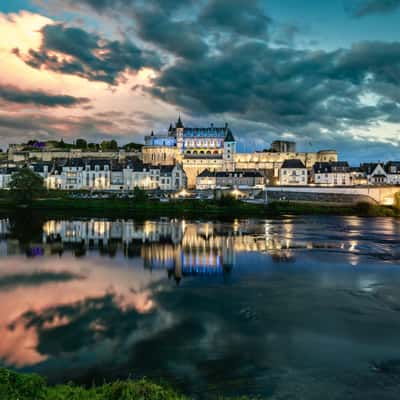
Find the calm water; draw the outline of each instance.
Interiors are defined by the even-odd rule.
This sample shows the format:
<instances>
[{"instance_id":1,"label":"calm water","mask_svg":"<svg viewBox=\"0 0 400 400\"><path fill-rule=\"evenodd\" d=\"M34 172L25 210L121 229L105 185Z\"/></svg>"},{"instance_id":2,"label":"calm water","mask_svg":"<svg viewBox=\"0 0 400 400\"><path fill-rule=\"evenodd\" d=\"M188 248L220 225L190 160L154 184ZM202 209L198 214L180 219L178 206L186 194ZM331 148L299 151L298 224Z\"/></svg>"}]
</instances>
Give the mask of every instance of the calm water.
<instances>
[{"instance_id":1,"label":"calm water","mask_svg":"<svg viewBox=\"0 0 400 400\"><path fill-rule=\"evenodd\" d=\"M349 217L300 217L271 220L247 220L231 222L203 222L163 219L145 221L96 219L66 220L48 220L19 216L0 219L0 363L11 368L45 374L51 382L74 381L87 384L128 376L144 376L169 383L186 393L199 398L208 398L217 393L228 395L248 394L270 399L400 399L400 221L392 219L365 219Z\"/></svg>"}]
</instances>

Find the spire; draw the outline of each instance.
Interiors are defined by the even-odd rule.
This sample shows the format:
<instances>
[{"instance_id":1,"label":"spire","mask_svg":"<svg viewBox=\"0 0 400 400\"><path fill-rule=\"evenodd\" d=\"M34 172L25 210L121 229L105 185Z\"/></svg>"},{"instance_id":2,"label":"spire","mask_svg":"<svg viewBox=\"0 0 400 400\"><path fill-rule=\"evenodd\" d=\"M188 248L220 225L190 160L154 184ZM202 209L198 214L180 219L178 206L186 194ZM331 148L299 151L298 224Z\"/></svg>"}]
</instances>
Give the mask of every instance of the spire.
<instances>
[{"instance_id":1,"label":"spire","mask_svg":"<svg viewBox=\"0 0 400 400\"><path fill-rule=\"evenodd\" d=\"M184 126L181 119L180 115L179 113L179 117L176 125L176 128L184 128Z\"/></svg>"},{"instance_id":2,"label":"spire","mask_svg":"<svg viewBox=\"0 0 400 400\"><path fill-rule=\"evenodd\" d=\"M154 136L154 131L152 129L151 134L151 136Z\"/></svg>"},{"instance_id":3,"label":"spire","mask_svg":"<svg viewBox=\"0 0 400 400\"><path fill-rule=\"evenodd\" d=\"M226 133L224 141L227 142L235 142L234 136L233 135L230 129L226 127Z\"/></svg>"}]
</instances>

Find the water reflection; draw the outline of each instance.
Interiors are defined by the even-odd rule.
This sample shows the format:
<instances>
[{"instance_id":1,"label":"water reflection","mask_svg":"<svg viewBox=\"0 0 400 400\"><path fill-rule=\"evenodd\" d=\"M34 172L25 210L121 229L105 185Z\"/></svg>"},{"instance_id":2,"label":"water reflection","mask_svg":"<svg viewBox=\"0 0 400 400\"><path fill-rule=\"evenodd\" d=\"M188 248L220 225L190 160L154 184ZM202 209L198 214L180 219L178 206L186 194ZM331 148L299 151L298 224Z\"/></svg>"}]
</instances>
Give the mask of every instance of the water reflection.
<instances>
[{"instance_id":1,"label":"water reflection","mask_svg":"<svg viewBox=\"0 0 400 400\"><path fill-rule=\"evenodd\" d=\"M145 261L146 267L170 269L176 267L199 272L203 269L211 273L234 265L236 252L264 252L280 259L290 259L295 256L296 250L329 250L349 253L353 264L359 255L381 256L387 258L390 252L396 258L398 249L399 222L393 219L379 219L363 220L359 218L342 217L338 221L337 231L323 232L323 226L314 226L308 222L290 219L279 221L235 221L231 224L216 222L197 223L173 219L166 219L147 221L94 219L76 220L19 221L15 219L0 219L0 256L9 256L25 252L29 256L45 256L53 254L62 255L64 251L71 251L77 256L84 256L88 250L114 256L120 253L127 257L141 256Z\"/></svg>"},{"instance_id":2,"label":"water reflection","mask_svg":"<svg viewBox=\"0 0 400 400\"><path fill-rule=\"evenodd\" d=\"M400 296L397 289L400 282L400 223L393 219L324 218L315 217L223 222L202 222L166 219L144 221L92 218L43 220L38 216L19 216L0 219L0 362L6 366L45 373L52 382L73 379L85 383L130 375L166 379L186 391L204 397L217 393L229 395L245 394L318 399L325 393L338 393L339 399L354 398L353 388L363 391L363 398L393 398L379 391L378 378L394 390L399 389L400 375L392 382L383 375L376 376L370 367L372 361L380 365L390 359L400 359L398 332L400 328Z\"/></svg>"}]
</instances>

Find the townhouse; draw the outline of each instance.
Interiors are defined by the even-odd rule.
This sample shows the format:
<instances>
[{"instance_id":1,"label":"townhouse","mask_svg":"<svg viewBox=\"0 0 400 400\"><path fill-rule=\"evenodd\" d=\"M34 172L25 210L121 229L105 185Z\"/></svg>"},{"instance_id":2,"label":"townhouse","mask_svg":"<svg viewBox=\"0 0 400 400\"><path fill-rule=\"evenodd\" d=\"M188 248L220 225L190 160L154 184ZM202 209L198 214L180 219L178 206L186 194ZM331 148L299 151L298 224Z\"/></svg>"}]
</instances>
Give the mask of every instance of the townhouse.
<instances>
[{"instance_id":1,"label":"townhouse","mask_svg":"<svg viewBox=\"0 0 400 400\"><path fill-rule=\"evenodd\" d=\"M314 164L311 174L311 182L317 185L334 186L351 186L353 182L353 178L351 172L348 162L340 161L335 162L319 162Z\"/></svg>"},{"instance_id":2,"label":"townhouse","mask_svg":"<svg viewBox=\"0 0 400 400\"><path fill-rule=\"evenodd\" d=\"M221 188L261 188L264 186L265 182L264 176L258 171L236 171L232 172L226 171L219 171L213 172L209 170L206 170L197 176L196 183L196 190L203 190Z\"/></svg>"},{"instance_id":3,"label":"townhouse","mask_svg":"<svg viewBox=\"0 0 400 400\"><path fill-rule=\"evenodd\" d=\"M299 159L290 159L284 161L279 171L279 184L283 186L300 186L307 185L308 181L308 171L306 167L303 162Z\"/></svg>"}]
</instances>

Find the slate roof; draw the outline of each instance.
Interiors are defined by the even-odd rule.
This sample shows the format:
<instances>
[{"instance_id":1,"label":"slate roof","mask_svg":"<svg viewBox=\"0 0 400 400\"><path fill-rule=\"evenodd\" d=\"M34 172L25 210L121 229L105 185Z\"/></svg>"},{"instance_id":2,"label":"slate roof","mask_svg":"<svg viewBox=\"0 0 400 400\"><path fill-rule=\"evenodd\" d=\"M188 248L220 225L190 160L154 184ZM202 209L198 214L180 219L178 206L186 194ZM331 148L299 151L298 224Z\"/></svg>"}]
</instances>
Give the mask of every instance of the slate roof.
<instances>
[{"instance_id":1,"label":"slate roof","mask_svg":"<svg viewBox=\"0 0 400 400\"><path fill-rule=\"evenodd\" d=\"M400 174L400 161L390 161L385 165L385 169L387 173L392 174Z\"/></svg>"},{"instance_id":2,"label":"slate roof","mask_svg":"<svg viewBox=\"0 0 400 400\"><path fill-rule=\"evenodd\" d=\"M361 171L369 175L373 173L373 172L379 164L380 163L364 163L360 165L360 167Z\"/></svg>"},{"instance_id":3,"label":"slate roof","mask_svg":"<svg viewBox=\"0 0 400 400\"><path fill-rule=\"evenodd\" d=\"M207 169L203 171L199 174L198 173L198 177L215 177L215 172L210 171L210 170Z\"/></svg>"},{"instance_id":4,"label":"slate roof","mask_svg":"<svg viewBox=\"0 0 400 400\"><path fill-rule=\"evenodd\" d=\"M314 173L337 173L350 172L350 168L348 162L343 161L340 161L336 162L319 162L315 163L313 167Z\"/></svg>"},{"instance_id":5,"label":"slate roof","mask_svg":"<svg viewBox=\"0 0 400 400\"><path fill-rule=\"evenodd\" d=\"M314 164L313 169L314 173L330 173L331 171L331 166L329 162L318 162Z\"/></svg>"},{"instance_id":6,"label":"slate roof","mask_svg":"<svg viewBox=\"0 0 400 400\"><path fill-rule=\"evenodd\" d=\"M306 168L302 161L298 159L289 159L284 161L281 168L286 169L304 169Z\"/></svg>"},{"instance_id":7,"label":"slate roof","mask_svg":"<svg viewBox=\"0 0 400 400\"><path fill-rule=\"evenodd\" d=\"M31 163L30 166L34 172L39 173L43 173L44 171L44 167L47 166L49 173L52 167L52 163L48 163L44 162L42 163Z\"/></svg>"},{"instance_id":8,"label":"slate roof","mask_svg":"<svg viewBox=\"0 0 400 400\"><path fill-rule=\"evenodd\" d=\"M184 128L184 126L182 122L180 115L176 124L176 128Z\"/></svg>"},{"instance_id":9,"label":"slate roof","mask_svg":"<svg viewBox=\"0 0 400 400\"><path fill-rule=\"evenodd\" d=\"M100 170L104 170L104 167L107 166L110 168L111 164L111 160L107 159L87 159L89 160L84 160L84 164L85 166L89 165L90 167L90 169L94 169L97 166L101 167L100 168Z\"/></svg>"},{"instance_id":10,"label":"slate roof","mask_svg":"<svg viewBox=\"0 0 400 400\"><path fill-rule=\"evenodd\" d=\"M234 136L233 135L230 129L228 129L228 130L225 137L225 142L235 142Z\"/></svg>"}]
</instances>

